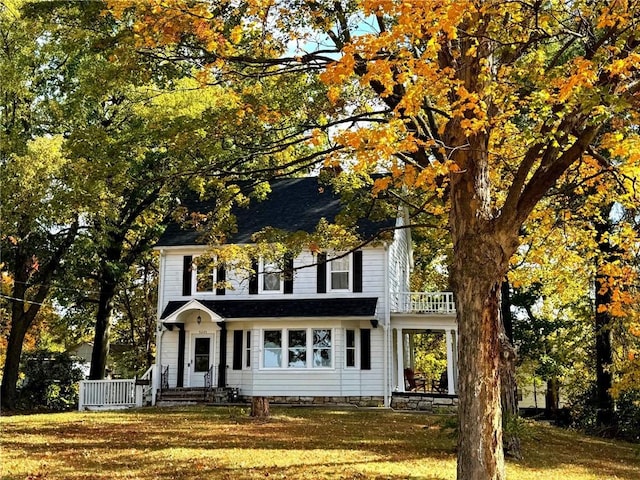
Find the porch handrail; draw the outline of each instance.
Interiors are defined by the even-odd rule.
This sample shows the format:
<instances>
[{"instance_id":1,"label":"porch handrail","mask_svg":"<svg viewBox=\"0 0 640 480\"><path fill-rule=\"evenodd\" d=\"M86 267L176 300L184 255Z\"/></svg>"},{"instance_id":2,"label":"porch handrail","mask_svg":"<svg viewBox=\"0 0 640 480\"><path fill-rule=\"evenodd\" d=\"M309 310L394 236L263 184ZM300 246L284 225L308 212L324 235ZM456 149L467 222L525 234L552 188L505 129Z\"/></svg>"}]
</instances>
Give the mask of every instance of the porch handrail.
<instances>
[{"instance_id":1,"label":"porch handrail","mask_svg":"<svg viewBox=\"0 0 640 480\"><path fill-rule=\"evenodd\" d=\"M136 390L135 379L120 379L116 380L110 379L104 380L84 380L79 382L79 411L89 408L110 408L129 407L136 406Z\"/></svg>"},{"instance_id":2,"label":"porch handrail","mask_svg":"<svg viewBox=\"0 0 640 480\"><path fill-rule=\"evenodd\" d=\"M456 314L454 297L452 292L442 292L397 292L391 294L391 311L397 313L422 313L445 314Z\"/></svg>"},{"instance_id":3,"label":"porch handrail","mask_svg":"<svg viewBox=\"0 0 640 480\"><path fill-rule=\"evenodd\" d=\"M208 390L212 389L213 383L213 369L214 369L213 365L211 365L208 371L205 373L204 378L204 385L206 390Z\"/></svg>"},{"instance_id":4,"label":"porch handrail","mask_svg":"<svg viewBox=\"0 0 640 480\"><path fill-rule=\"evenodd\" d=\"M161 384L160 388L161 390L165 390L169 388L169 365L166 365L166 367L161 366L160 365L161 371Z\"/></svg>"},{"instance_id":5,"label":"porch handrail","mask_svg":"<svg viewBox=\"0 0 640 480\"><path fill-rule=\"evenodd\" d=\"M153 373L155 369L155 364L153 364L139 378L141 380L146 381L146 385L143 385L142 394L144 400L150 396L151 396L153 389L154 391Z\"/></svg>"}]
</instances>

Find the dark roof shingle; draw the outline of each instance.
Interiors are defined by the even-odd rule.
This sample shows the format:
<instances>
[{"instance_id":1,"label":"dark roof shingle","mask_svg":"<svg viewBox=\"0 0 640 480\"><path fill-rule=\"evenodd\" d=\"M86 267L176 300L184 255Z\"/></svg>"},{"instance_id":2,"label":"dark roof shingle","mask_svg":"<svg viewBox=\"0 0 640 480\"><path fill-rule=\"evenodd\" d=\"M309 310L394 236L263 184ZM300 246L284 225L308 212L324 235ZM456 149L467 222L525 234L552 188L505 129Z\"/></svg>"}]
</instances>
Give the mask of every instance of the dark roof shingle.
<instances>
[{"instance_id":1,"label":"dark roof shingle","mask_svg":"<svg viewBox=\"0 0 640 480\"><path fill-rule=\"evenodd\" d=\"M378 298L372 297L363 298L298 299L242 300L205 300L195 299L202 305L224 318L261 318L300 317L357 317L374 318ZM161 315L161 320L166 319L189 302L185 301L170 301Z\"/></svg>"},{"instance_id":2,"label":"dark roof shingle","mask_svg":"<svg viewBox=\"0 0 640 480\"><path fill-rule=\"evenodd\" d=\"M234 207L232 211L237 220L237 232L229 236L228 243L246 244L252 242L252 235L268 227L294 232L298 231L313 232L322 218L333 224L342 207L340 197L329 188L319 184L317 176L300 178L274 180L271 184L271 191L265 200L261 201L252 200L247 208ZM192 229L186 229L177 223L170 223L156 245L158 246L202 245L199 232ZM363 219L358 222L357 233L363 238L371 238L382 228L392 226L395 219L389 219L381 222ZM206 212L211 209L212 202L202 202L186 201L185 206L191 211Z\"/></svg>"}]
</instances>

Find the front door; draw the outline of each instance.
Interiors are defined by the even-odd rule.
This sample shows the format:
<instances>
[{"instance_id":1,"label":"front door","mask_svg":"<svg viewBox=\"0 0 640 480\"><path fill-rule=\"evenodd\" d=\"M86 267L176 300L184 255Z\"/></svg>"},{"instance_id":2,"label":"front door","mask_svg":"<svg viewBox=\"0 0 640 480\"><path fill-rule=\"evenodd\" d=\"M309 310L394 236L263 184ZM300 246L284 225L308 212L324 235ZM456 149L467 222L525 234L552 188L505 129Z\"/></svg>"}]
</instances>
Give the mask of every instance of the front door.
<instances>
[{"instance_id":1,"label":"front door","mask_svg":"<svg viewBox=\"0 0 640 480\"><path fill-rule=\"evenodd\" d=\"M214 385L213 373L214 375L213 366L213 335L199 335L193 336L191 348L190 371L190 387L205 387L205 376L210 370L212 373L211 384Z\"/></svg>"}]
</instances>

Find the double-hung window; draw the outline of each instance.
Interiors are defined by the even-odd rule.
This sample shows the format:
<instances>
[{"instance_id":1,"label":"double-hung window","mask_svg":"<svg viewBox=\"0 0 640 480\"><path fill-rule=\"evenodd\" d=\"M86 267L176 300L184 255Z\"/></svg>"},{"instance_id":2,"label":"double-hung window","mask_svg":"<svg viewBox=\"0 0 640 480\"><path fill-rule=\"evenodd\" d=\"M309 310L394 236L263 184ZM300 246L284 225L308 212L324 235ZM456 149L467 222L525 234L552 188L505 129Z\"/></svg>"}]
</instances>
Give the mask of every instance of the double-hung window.
<instances>
[{"instance_id":1,"label":"double-hung window","mask_svg":"<svg viewBox=\"0 0 640 480\"><path fill-rule=\"evenodd\" d=\"M282 367L282 330L264 330L263 356L263 366L266 368L278 368Z\"/></svg>"},{"instance_id":2,"label":"double-hung window","mask_svg":"<svg viewBox=\"0 0 640 480\"><path fill-rule=\"evenodd\" d=\"M345 343L346 349L345 353L346 361L346 367L356 367L356 331L353 329L347 329L345 332Z\"/></svg>"},{"instance_id":3,"label":"double-hung window","mask_svg":"<svg viewBox=\"0 0 640 480\"><path fill-rule=\"evenodd\" d=\"M288 330L288 368L305 368L307 365L307 330Z\"/></svg>"},{"instance_id":4,"label":"double-hung window","mask_svg":"<svg viewBox=\"0 0 640 480\"><path fill-rule=\"evenodd\" d=\"M329 286L331 291L348 291L350 288L351 256L351 255L347 255L333 260L329 262L330 268Z\"/></svg>"},{"instance_id":5,"label":"double-hung window","mask_svg":"<svg viewBox=\"0 0 640 480\"><path fill-rule=\"evenodd\" d=\"M331 368L333 364L333 354L332 329L293 328L278 330L263 330L263 368L285 368L289 369L322 368ZM283 360L282 352L286 352L286 356Z\"/></svg>"},{"instance_id":6,"label":"double-hung window","mask_svg":"<svg viewBox=\"0 0 640 480\"><path fill-rule=\"evenodd\" d=\"M267 293L282 293L283 289L283 285L281 267L275 263L263 262L261 285L261 291Z\"/></svg>"},{"instance_id":7,"label":"double-hung window","mask_svg":"<svg viewBox=\"0 0 640 480\"><path fill-rule=\"evenodd\" d=\"M197 264L194 269L195 271L195 290L197 293L212 292L216 281L216 270L212 264Z\"/></svg>"},{"instance_id":8,"label":"double-hung window","mask_svg":"<svg viewBox=\"0 0 640 480\"><path fill-rule=\"evenodd\" d=\"M244 333L246 333L245 354L245 368L250 368L251 366L251 331L249 330Z\"/></svg>"},{"instance_id":9,"label":"double-hung window","mask_svg":"<svg viewBox=\"0 0 640 480\"><path fill-rule=\"evenodd\" d=\"M225 290L224 283L226 279L225 265L216 263L215 259L208 260L206 257L195 257L190 266L190 276L189 287L191 295L202 293L214 293L217 295L225 295Z\"/></svg>"}]
</instances>

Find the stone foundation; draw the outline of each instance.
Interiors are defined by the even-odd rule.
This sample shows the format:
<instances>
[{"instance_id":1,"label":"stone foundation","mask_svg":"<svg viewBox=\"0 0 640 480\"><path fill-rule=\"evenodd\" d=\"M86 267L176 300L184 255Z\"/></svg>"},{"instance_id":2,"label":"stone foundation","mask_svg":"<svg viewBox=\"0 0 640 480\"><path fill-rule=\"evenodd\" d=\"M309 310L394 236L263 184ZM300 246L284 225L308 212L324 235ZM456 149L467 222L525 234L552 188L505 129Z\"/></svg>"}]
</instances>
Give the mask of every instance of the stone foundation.
<instances>
[{"instance_id":1,"label":"stone foundation","mask_svg":"<svg viewBox=\"0 0 640 480\"><path fill-rule=\"evenodd\" d=\"M458 397L454 395L442 395L436 394L430 395L411 393L393 393L391 400L391 408L398 410L409 410L431 412L439 412L456 413L458 405Z\"/></svg>"},{"instance_id":2,"label":"stone foundation","mask_svg":"<svg viewBox=\"0 0 640 480\"><path fill-rule=\"evenodd\" d=\"M271 405L297 405L320 406L324 405L328 406L351 405L361 407L380 407L384 406L384 400L383 396L328 396L324 397L310 396L269 396L268 398ZM251 397L243 397L243 400L250 403Z\"/></svg>"}]
</instances>

